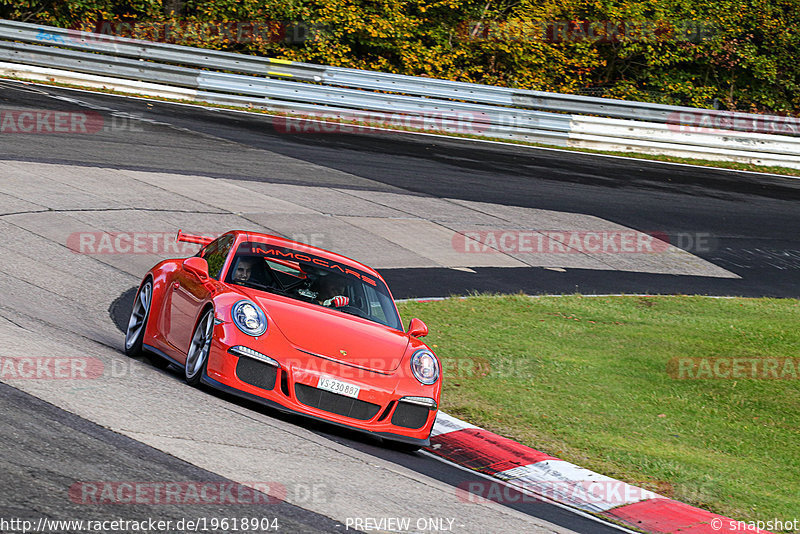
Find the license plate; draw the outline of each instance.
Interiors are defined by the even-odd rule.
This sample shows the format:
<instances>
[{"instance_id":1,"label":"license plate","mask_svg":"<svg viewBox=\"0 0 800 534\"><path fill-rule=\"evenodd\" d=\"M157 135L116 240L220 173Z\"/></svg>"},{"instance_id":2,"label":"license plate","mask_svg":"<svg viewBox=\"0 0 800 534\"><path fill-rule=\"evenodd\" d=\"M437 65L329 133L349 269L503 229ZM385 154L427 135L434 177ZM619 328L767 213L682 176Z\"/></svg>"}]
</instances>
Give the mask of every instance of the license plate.
<instances>
[{"instance_id":1,"label":"license plate","mask_svg":"<svg viewBox=\"0 0 800 534\"><path fill-rule=\"evenodd\" d=\"M354 398L358 398L360 388L352 384L346 383L330 377L320 377L317 387L324 390Z\"/></svg>"}]
</instances>

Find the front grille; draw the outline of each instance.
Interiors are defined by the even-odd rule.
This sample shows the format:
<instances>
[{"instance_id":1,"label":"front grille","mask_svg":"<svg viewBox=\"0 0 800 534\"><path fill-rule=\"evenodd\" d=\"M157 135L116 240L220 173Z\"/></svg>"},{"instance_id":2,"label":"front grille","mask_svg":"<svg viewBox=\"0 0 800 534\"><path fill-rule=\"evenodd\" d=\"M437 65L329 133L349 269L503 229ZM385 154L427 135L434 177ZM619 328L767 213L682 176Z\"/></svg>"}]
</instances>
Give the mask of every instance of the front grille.
<instances>
[{"instance_id":1,"label":"front grille","mask_svg":"<svg viewBox=\"0 0 800 534\"><path fill-rule=\"evenodd\" d=\"M305 405L332 413L360 420L368 420L374 417L380 409L379 405L374 404L302 384L295 384L295 394L298 400Z\"/></svg>"},{"instance_id":2,"label":"front grille","mask_svg":"<svg viewBox=\"0 0 800 534\"><path fill-rule=\"evenodd\" d=\"M399 402L391 420L392 424L402 427L412 429L417 429L422 427L427 421L430 410L428 407L404 402Z\"/></svg>"},{"instance_id":3,"label":"front grille","mask_svg":"<svg viewBox=\"0 0 800 534\"><path fill-rule=\"evenodd\" d=\"M244 382L259 388L267 390L272 390L275 386L277 374L277 368L271 365L246 357L239 357L236 369L236 374L238 378Z\"/></svg>"}]
</instances>

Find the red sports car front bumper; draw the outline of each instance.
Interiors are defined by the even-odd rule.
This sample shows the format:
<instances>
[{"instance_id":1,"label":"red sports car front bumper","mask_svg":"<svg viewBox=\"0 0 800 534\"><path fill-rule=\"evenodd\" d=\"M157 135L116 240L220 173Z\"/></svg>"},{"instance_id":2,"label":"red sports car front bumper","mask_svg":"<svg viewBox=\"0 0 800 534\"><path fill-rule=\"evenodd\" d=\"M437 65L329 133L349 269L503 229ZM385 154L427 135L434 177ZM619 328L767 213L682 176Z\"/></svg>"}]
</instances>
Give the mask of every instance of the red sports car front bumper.
<instances>
[{"instance_id":1,"label":"red sports car front bumper","mask_svg":"<svg viewBox=\"0 0 800 534\"><path fill-rule=\"evenodd\" d=\"M436 417L439 391L439 384L427 386L419 383L407 369L408 364L405 360L395 371L377 371L337 361L324 355L314 355L292 345L281 335L264 336L260 339L242 334L232 323L225 322L215 326L214 336L203 381L213 387L256 400L283 411L293 412L373 434L392 440L426 446ZM242 351L241 346L247 347L251 351Z\"/></svg>"}]
</instances>

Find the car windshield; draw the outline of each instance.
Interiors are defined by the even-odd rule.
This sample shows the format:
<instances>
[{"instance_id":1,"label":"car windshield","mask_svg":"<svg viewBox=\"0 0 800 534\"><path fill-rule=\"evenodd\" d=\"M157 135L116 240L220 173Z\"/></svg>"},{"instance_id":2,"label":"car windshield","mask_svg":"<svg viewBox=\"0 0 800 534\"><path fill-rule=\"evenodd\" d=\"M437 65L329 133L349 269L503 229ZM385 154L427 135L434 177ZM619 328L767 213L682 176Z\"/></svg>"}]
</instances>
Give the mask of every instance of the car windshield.
<instances>
[{"instance_id":1,"label":"car windshield","mask_svg":"<svg viewBox=\"0 0 800 534\"><path fill-rule=\"evenodd\" d=\"M226 278L226 282L278 294L367 319L402 331L402 325L387 287L379 278L353 267L300 250L257 242L244 242L237 249Z\"/></svg>"}]
</instances>

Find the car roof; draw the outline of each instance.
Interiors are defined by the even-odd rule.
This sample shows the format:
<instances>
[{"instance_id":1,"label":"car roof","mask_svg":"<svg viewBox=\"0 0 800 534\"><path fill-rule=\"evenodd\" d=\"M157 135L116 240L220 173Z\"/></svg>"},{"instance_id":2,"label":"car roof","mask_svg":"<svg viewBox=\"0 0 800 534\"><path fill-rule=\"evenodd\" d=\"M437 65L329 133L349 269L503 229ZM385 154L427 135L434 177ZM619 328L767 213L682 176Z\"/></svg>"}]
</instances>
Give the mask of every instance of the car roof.
<instances>
[{"instance_id":1,"label":"car roof","mask_svg":"<svg viewBox=\"0 0 800 534\"><path fill-rule=\"evenodd\" d=\"M234 230L233 232L237 237L241 236L246 240L254 240L250 238L257 238L273 245L296 249L347 265L361 270L382 280L383 280L379 273L372 268L362 263L345 256L315 246L268 234L250 231L238 230Z\"/></svg>"}]
</instances>

